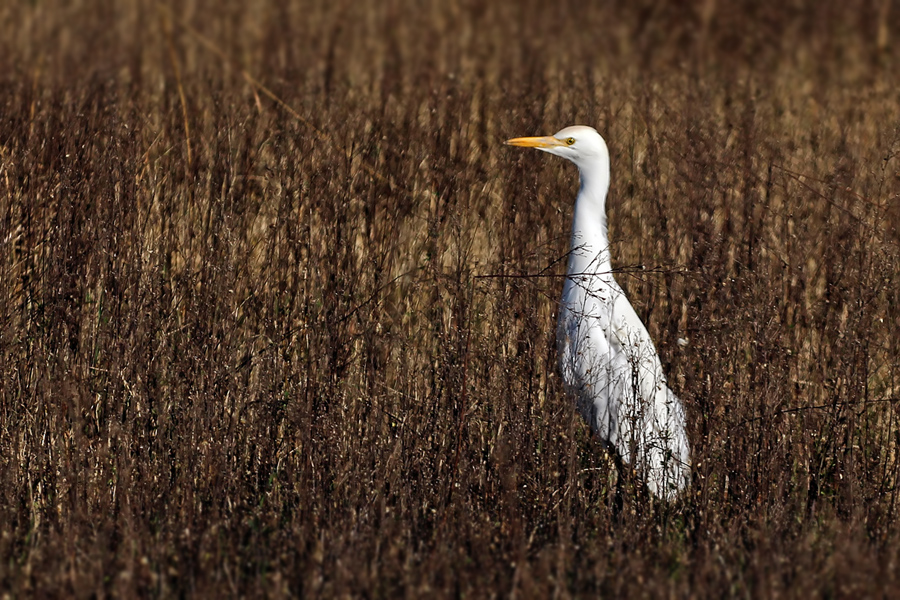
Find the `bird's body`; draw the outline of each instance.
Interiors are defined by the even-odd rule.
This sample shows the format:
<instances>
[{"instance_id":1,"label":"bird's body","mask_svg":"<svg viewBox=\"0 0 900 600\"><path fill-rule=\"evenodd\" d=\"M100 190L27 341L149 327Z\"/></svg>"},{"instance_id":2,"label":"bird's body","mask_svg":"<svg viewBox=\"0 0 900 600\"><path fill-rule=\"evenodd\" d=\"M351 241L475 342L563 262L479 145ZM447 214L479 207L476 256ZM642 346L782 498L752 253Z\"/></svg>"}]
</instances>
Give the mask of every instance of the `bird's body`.
<instances>
[{"instance_id":1,"label":"bird's body","mask_svg":"<svg viewBox=\"0 0 900 600\"><path fill-rule=\"evenodd\" d=\"M680 401L668 387L656 349L646 329L614 277L610 257L605 203L610 180L609 156L605 141L592 127L567 127L553 136L534 138L517 138L507 141L511 145L533 147L567 158L579 167L581 185L575 205L568 267L560 306L557 340L561 372L567 388L574 397L580 411L595 433L626 462L642 474L651 493L670 500L689 484L689 447L685 431L684 411Z\"/></svg>"}]
</instances>

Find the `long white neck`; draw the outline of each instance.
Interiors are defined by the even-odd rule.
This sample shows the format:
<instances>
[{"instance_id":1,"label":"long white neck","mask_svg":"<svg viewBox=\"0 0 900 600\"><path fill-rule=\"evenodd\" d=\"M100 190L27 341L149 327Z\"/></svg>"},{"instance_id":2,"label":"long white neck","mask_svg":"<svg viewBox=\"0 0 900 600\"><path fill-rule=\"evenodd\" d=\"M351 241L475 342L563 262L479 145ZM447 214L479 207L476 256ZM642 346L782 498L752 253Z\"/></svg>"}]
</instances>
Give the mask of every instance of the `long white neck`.
<instances>
[{"instance_id":1,"label":"long white neck","mask_svg":"<svg viewBox=\"0 0 900 600\"><path fill-rule=\"evenodd\" d=\"M568 274L595 274L604 279L612 279L612 267L610 258L607 219L605 204L610 181L610 168L608 158L604 158L579 166L581 186L575 204L572 230L571 251L568 264Z\"/></svg>"}]
</instances>

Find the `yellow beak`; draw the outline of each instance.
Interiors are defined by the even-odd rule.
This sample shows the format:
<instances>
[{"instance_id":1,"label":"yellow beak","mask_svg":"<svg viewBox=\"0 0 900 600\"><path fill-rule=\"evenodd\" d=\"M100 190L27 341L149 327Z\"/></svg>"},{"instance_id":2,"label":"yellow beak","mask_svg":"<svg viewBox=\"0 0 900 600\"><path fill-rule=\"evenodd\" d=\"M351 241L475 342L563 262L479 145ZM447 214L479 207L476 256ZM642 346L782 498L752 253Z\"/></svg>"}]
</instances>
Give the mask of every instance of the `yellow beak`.
<instances>
[{"instance_id":1,"label":"yellow beak","mask_svg":"<svg viewBox=\"0 0 900 600\"><path fill-rule=\"evenodd\" d=\"M565 143L552 136L544 136L542 137L522 137L510 139L504 143L508 145L522 147L545 148L549 148L566 145Z\"/></svg>"}]
</instances>

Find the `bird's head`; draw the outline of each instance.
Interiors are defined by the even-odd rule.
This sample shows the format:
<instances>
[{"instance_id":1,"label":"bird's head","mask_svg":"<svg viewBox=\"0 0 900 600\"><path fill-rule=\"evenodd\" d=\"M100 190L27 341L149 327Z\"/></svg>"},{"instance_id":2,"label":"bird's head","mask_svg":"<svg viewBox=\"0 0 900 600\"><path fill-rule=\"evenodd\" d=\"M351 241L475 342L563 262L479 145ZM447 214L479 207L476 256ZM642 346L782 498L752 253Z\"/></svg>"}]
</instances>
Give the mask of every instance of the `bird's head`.
<instances>
[{"instance_id":1,"label":"bird's head","mask_svg":"<svg viewBox=\"0 0 900 600\"><path fill-rule=\"evenodd\" d=\"M571 126L563 129L551 136L535 137L523 137L510 139L504 142L508 145L523 147L532 147L568 159L577 165L582 170L589 169L598 163L609 163L609 154L605 141L595 129L587 126Z\"/></svg>"}]
</instances>

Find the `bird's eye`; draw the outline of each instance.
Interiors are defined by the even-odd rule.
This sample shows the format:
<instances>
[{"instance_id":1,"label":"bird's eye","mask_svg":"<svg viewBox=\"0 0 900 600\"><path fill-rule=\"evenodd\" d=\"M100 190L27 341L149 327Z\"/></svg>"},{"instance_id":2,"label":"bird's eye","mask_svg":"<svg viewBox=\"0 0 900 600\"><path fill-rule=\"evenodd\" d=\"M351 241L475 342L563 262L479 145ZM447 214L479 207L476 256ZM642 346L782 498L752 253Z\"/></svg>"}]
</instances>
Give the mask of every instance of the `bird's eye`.
<instances>
[{"instance_id":1,"label":"bird's eye","mask_svg":"<svg viewBox=\"0 0 900 600\"><path fill-rule=\"evenodd\" d=\"M566 144L571 146L572 145L576 142L575 138L571 137L570 137L565 140Z\"/></svg>"}]
</instances>

